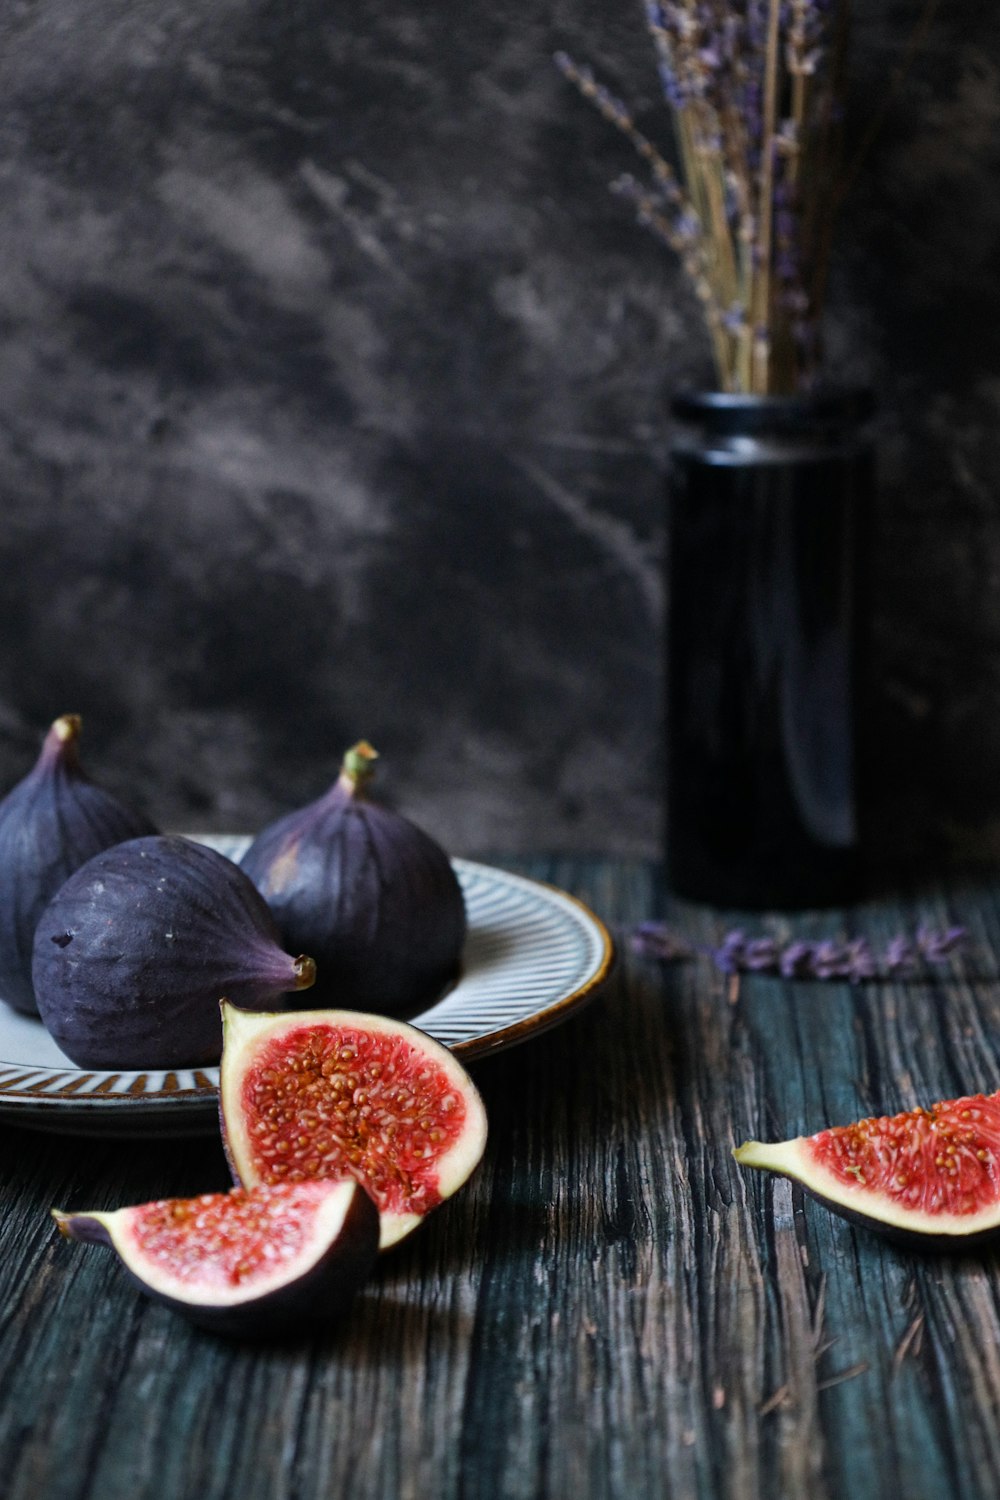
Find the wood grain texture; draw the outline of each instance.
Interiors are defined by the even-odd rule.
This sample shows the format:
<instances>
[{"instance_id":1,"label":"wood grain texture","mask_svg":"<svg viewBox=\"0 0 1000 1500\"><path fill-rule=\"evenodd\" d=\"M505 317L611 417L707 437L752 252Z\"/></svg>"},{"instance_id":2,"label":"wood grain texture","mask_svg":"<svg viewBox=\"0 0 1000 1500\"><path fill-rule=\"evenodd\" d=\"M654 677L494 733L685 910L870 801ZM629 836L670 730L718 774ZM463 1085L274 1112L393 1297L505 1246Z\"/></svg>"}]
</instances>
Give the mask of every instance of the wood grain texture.
<instances>
[{"instance_id":1,"label":"wood grain texture","mask_svg":"<svg viewBox=\"0 0 1000 1500\"><path fill-rule=\"evenodd\" d=\"M227 1174L217 1141L88 1141L0 1129L0 1487L6 1500L189 1500L300 1500L350 1494L353 1500L537 1500L537 1496L675 1500L882 1500L994 1500L1000 1464L1000 1257L927 1257L900 1251L830 1215L789 1184L740 1171L729 1152L745 1136L783 1136L1000 1083L1000 888L958 885L831 915L753 919L754 931L869 935L877 943L898 929L963 920L971 936L962 958L928 981L857 986L748 978L733 986L704 959L666 967L626 952L601 998L562 1027L474 1068L491 1116L491 1143L475 1182L382 1263L343 1324L324 1337L275 1348L227 1343L198 1332L132 1290L110 1254L58 1240L47 1208L108 1206L225 1186ZM668 907L651 865L532 860L516 867L575 892L617 928L666 913L699 943L711 944L731 921L704 908Z\"/></svg>"}]
</instances>

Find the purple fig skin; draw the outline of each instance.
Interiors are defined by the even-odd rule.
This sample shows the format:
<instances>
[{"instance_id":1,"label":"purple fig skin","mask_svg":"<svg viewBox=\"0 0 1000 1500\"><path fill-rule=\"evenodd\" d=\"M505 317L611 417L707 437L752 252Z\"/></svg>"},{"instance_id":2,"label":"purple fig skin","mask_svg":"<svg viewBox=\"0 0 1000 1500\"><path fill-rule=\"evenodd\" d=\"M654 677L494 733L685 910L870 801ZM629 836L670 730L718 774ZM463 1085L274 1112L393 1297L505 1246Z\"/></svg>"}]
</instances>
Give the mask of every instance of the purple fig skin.
<instances>
[{"instance_id":1,"label":"purple fig skin","mask_svg":"<svg viewBox=\"0 0 1000 1500\"><path fill-rule=\"evenodd\" d=\"M175 835L133 839L97 855L71 876L42 914L35 934L32 978L41 1016L57 1044L79 1067L101 1069L153 1069L197 1066L217 1063L222 1049L219 997L241 995L240 1004L251 1010L274 1010L283 993L308 987L316 976L313 960L283 953L273 918L252 883L234 863L212 850Z\"/></svg>"},{"instance_id":2,"label":"purple fig skin","mask_svg":"<svg viewBox=\"0 0 1000 1500\"><path fill-rule=\"evenodd\" d=\"M830 1199L804 1182L800 1184L810 1197L832 1213L855 1226L875 1232L898 1248L916 1252L961 1254L994 1246L1000 1243L1000 1226L970 1231L964 1234L937 1234L909 1229L904 1225L888 1225L860 1211L851 1209Z\"/></svg>"},{"instance_id":3,"label":"purple fig skin","mask_svg":"<svg viewBox=\"0 0 1000 1500\"><path fill-rule=\"evenodd\" d=\"M271 907L286 946L313 954L317 964L317 985L306 1004L396 1015L413 1014L432 1001L457 978L466 930L466 915L462 891L447 854L429 835L400 814L367 799L363 790L375 752L364 743L348 753L341 776L323 797L264 828L242 858L241 865Z\"/></svg>"},{"instance_id":4,"label":"purple fig skin","mask_svg":"<svg viewBox=\"0 0 1000 1500\"><path fill-rule=\"evenodd\" d=\"M210 1288L205 1288L201 1300L193 1287L191 1301L171 1296L150 1284L144 1275L144 1260L136 1247L124 1251L116 1245L103 1219L114 1216L52 1212L61 1233L69 1239L114 1249L132 1285L152 1300L184 1316L195 1325L217 1335L247 1340L276 1340L338 1320L374 1267L378 1255L379 1213L373 1201L361 1187L352 1183L353 1192L340 1230L313 1265L267 1292L234 1305L220 1306L212 1303Z\"/></svg>"},{"instance_id":5,"label":"purple fig skin","mask_svg":"<svg viewBox=\"0 0 1000 1500\"><path fill-rule=\"evenodd\" d=\"M147 818L126 808L119 800L92 782L79 765L78 746L81 723L79 715L67 714L56 720L49 730L34 768L0 803L0 991L2 998L20 1013L38 1016L31 976L33 936L40 915L68 877L93 856L125 840L158 832Z\"/></svg>"}]
</instances>

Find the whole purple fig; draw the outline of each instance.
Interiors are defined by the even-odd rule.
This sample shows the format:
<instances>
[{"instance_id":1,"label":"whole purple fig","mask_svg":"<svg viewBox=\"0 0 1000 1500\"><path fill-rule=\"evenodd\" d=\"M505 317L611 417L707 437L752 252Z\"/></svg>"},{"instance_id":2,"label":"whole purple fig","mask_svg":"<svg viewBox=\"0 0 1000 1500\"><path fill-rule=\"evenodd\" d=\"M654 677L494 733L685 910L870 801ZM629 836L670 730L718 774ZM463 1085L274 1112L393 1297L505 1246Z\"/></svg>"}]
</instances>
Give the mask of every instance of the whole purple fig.
<instances>
[{"instance_id":1,"label":"whole purple fig","mask_svg":"<svg viewBox=\"0 0 1000 1500\"><path fill-rule=\"evenodd\" d=\"M400 814L369 800L365 792L377 753L364 741L347 752L339 778L323 797L262 830L240 862L272 909L286 945L312 953L317 965L317 984L310 1003L392 1014L409 1014L434 999L457 975L467 925L461 887L446 853L431 837Z\"/></svg>"},{"instance_id":2,"label":"whole purple fig","mask_svg":"<svg viewBox=\"0 0 1000 1500\"><path fill-rule=\"evenodd\" d=\"M48 732L36 765L0 804L0 996L19 1012L38 1015L31 979L32 946L36 924L44 908L68 877L94 855L122 841L157 832L151 821L135 813L90 780L79 765L78 746L82 719L69 713L55 720Z\"/></svg>"},{"instance_id":3,"label":"whole purple fig","mask_svg":"<svg viewBox=\"0 0 1000 1500\"><path fill-rule=\"evenodd\" d=\"M93 857L66 882L41 915L35 934L32 973L40 1014L54 1039L71 1060L84 1068L175 1068L218 1062L222 1040L219 1002L223 996L250 1010L277 1010L281 994L311 986L316 970L311 958L293 958L281 950L275 923L263 899L238 866L215 851L176 835L133 839Z\"/></svg>"}]
</instances>

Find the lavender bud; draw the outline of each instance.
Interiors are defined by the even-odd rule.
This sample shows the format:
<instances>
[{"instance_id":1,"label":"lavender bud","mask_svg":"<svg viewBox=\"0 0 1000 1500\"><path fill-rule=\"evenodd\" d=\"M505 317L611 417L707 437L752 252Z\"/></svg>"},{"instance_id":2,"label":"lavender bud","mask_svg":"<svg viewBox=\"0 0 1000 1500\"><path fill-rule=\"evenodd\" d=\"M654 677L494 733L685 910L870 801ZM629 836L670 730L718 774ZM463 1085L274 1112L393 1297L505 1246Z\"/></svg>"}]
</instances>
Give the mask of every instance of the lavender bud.
<instances>
[{"instance_id":1,"label":"lavender bud","mask_svg":"<svg viewBox=\"0 0 1000 1500\"><path fill-rule=\"evenodd\" d=\"M944 962L961 944L966 935L966 929L961 926L953 926L940 933L921 927L916 933L916 943L921 956L928 962L933 964Z\"/></svg>"},{"instance_id":2,"label":"lavender bud","mask_svg":"<svg viewBox=\"0 0 1000 1500\"><path fill-rule=\"evenodd\" d=\"M631 933L631 948L638 954L668 962L693 957L693 950L685 940L677 935L664 923L651 921L639 924Z\"/></svg>"},{"instance_id":3,"label":"lavender bud","mask_svg":"<svg viewBox=\"0 0 1000 1500\"><path fill-rule=\"evenodd\" d=\"M775 940L770 938L762 938L746 942L743 954L743 965L749 972L762 972L773 971L777 966L778 946Z\"/></svg>"},{"instance_id":4,"label":"lavender bud","mask_svg":"<svg viewBox=\"0 0 1000 1500\"><path fill-rule=\"evenodd\" d=\"M910 975L916 970L916 952L913 944L904 936L900 934L892 938L886 946L883 955L883 962L890 975Z\"/></svg>"},{"instance_id":5,"label":"lavender bud","mask_svg":"<svg viewBox=\"0 0 1000 1500\"><path fill-rule=\"evenodd\" d=\"M870 945L866 938L858 938L847 945L848 961L847 976L853 984L877 977L877 966Z\"/></svg>"},{"instance_id":6,"label":"lavender bud","mask_svg":"<svg viewBox=\"0 0 1000 1500\"><path fill-rule=\"evenodd\" d=\"M779 971L784 978L802 978L812 975L813 944L803 941L792 941L782 949L779 961Z\"/></svg>"},{"instance_id":7,"label":"lavender bud","mask_svg":"<svg viewBox=\"0 0 1000 1500\"><path fill-rule=\"evenodd\" d=\"M726 973L735 973L740 971L743 966L744 958L745 934L739 930L733 930L725 934L721 945L713 952L712 956L717 968Z\"/></svg>"},{"instance_id":8,"label":"lavender bud","mask_svg":"<svg viewBox=\"0 0 1000 1500\"><path fill-rule=\"evenodd\" d=\"M830 939L817 944L814 950L812 967L816 978L823 979L845 977L849 971L849 958L844 947Z\"/></svg>"}]
</instances>

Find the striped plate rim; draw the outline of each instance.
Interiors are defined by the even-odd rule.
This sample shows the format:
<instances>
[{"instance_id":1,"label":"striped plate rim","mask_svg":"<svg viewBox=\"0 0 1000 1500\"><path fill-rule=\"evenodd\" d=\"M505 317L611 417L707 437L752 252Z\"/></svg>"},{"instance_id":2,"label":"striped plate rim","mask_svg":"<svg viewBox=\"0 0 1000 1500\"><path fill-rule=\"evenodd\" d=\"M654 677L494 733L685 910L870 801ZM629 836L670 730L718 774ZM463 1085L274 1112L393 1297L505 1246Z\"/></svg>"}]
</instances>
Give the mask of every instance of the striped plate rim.
<instances>
[{"instance_id":1,"label":"striped plate rim","mask_svg":"<svg viewBox=\"0 0 1000 1500\"><path fill-rule=\"evenodd\" d=\"M469 925L461 978L451 990L411 1022L468 1061L522 1042L561 1022L593 994L610 971L615 951L607 926L579 899L552 885L475 861L455 859L453 863L465 896ZM183 1129L182 1119L215 1111L219 1068L128 1071L85 1070L66 1065L3 1061L0 1056L0 1117L53 1126L65 1116L67 1129L84 1114L99 1112L113 1130L113 1119L140 1122L140 1118ZM189 835L237 860L249 842L249 835ZM4 1018L0 1018L0 1053L4 1042ZM16 1018L20 1027L37 1024Z\"/></svg>"}]
</instances>

